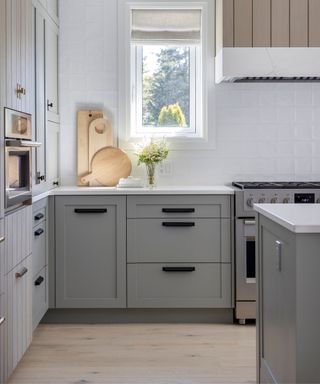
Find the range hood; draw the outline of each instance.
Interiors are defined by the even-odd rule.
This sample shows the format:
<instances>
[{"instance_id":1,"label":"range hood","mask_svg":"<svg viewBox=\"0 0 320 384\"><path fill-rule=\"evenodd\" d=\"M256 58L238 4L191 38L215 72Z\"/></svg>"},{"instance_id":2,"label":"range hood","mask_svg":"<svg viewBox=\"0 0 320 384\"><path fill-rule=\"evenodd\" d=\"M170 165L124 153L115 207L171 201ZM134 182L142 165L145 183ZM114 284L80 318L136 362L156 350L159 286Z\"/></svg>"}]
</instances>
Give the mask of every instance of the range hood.
<instances>
[{"instance_id":1,"label":"range hood","mask_svg":"<svg viewBox=\"0 0 320 384\"><path fill-rule=\"evenodd\" d=\"M273 48L224 48L219 49L216 55L215 65L216 83L227 82L320 82L320 48Z\"/></svg>"}]
</instances>

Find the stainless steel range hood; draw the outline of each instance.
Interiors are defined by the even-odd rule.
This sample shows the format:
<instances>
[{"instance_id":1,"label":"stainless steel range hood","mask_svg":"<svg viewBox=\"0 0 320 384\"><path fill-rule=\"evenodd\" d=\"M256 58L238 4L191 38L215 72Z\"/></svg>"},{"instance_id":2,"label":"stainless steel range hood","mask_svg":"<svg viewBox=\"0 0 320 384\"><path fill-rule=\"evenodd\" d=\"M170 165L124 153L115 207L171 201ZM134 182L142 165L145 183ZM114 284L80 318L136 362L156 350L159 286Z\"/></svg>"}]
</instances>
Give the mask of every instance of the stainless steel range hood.
<instances>
[{"instance_id":1,"label":"stainless steel range hood","mask_svg":"<svg viewBox=\"0 0 320 384\"><path fill-rule=\"evenodd\" d=\"M223 48L217 51L215 65L216 83L227 82L320 82L320 48L293 48Z\"/></svg>"}]
</instances>

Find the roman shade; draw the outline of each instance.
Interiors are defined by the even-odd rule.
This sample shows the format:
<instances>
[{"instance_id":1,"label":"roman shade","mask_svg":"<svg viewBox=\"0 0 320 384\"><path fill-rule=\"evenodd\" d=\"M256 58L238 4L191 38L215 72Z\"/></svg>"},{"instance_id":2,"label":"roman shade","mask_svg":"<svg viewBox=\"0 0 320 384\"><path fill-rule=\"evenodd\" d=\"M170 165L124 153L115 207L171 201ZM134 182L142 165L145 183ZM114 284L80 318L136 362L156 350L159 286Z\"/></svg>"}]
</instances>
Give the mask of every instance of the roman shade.
<instances>
[{"instance_id":1,"label":"roman shade","mask_svg":"<svg viewBox=\"0 0 320 384\"><path fill-rule=\"evenodd\" d=\"M156 43L161 41L185 43L190 44L196 44L200 43L201 37L201 9L133 9L131 15L131 41L139 43Z\"/></svg>"}]
</instances>

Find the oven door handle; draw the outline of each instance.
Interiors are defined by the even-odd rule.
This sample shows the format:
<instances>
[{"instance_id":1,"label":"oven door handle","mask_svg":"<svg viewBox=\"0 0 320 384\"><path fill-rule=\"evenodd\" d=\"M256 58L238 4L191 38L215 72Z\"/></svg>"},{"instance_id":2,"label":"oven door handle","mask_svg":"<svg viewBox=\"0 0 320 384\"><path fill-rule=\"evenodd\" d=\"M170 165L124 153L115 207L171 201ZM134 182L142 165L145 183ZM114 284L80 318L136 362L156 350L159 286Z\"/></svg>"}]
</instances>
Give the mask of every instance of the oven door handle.
<instances>
[{"instance_id":1,"label":"oven door handle","mask_svg":"<svg viewBox=\"0 0 320 384\"><path fill-rule=\"evenodd\" d=\"M43 144L42 143L34 141L20 140L19 143L20 141L20 146L23 147L39 147Z\"/></svg>"},{"instance_id":2,"label":"oven door handle","mask_svg":"<svg viewBox=\"0 0 320 384\"><path fill-rule=\"evenodd\" d=\"M256 225L256 221L254 220L244 220L244 224L247 225Z\"/></svg>"}]
</instances>

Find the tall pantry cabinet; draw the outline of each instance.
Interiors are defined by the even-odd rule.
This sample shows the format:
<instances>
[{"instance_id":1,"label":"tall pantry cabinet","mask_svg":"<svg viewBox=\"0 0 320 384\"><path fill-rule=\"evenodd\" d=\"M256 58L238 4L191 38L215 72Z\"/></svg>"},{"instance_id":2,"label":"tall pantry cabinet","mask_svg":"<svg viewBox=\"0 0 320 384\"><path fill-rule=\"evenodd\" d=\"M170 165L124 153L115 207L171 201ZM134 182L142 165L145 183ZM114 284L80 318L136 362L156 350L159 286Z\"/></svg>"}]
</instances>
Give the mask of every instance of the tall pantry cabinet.
<instances>
[{"instance_id":1,"label":"tall pantry cabinet","mask_svg":"<svg viewBox=\"0 0 320 384\"><path fill-rule=\"evenodd\" d=\"M58 86L58 52L59 36L58 13L58 4L57 0L34 0L33 14L36 79L36 103L35 132L36 140L44 144L36 150L34 165L34 190L51 189L59 184L59 163L58 159L59 151L59 136L60 130Z\"/></svg>"}]
</instances>

